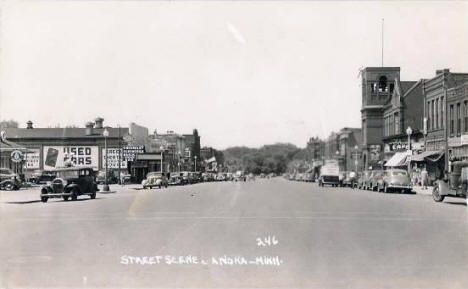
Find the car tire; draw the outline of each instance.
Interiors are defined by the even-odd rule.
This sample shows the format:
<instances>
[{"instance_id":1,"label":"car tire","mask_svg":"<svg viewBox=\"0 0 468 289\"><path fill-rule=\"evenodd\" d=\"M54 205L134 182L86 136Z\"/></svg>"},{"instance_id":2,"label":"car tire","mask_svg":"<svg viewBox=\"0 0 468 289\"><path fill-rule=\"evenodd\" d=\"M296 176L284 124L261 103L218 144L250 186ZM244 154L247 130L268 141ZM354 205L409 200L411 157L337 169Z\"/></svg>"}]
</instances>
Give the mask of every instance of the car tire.
<instances>
[{"instance_id":1,"label":"car tire","mask_svg":"<svg viewBox=\"0 0 468 289\"><path fill-rule=\"evenodd\" d=\"M70 200L69 199L69 196L63 196L63 200L66 201Z\"/></svg>"},{"instance_id":2,"label":"car tire","mask_svg":"<svg viewBox=\"0 0 468 289\"><path fill-rule=\"evenodd\" d=\"M41 202L46 203L48 201L48 197L41 197Z\"/></svg>"},{"instance_id":3,"label":"car tire","mask_svg":"<svg viewBox=\"0 0 468 289\"><path fill-rule=\"evenodd\" d=\"M439 186L437 185L435 185L432 193L433 198L435 202L442 202L444 200L445 196L440 195Z\"/></svg>"},{"instance_id":4,"label":"car tire","mask_svg":"<svg viewBox=\"0 0 468 289\"><path fill-rule=\"evenodd\" d=\"M7 191L11 191L14 190L15 185L13 183L9 182L8 182L3 185L3 189Z\"/></svg>"},{"instance_id":5,"label":"car tire","mask_svg":"<svg viewBox=\"0 0 468 289\"><path fill-rule=\"evenodd\" d=\"M78 196L78 192L76 188L73 188L71 191L71 199L72 201L76 201Z\"/></svg>"},{"instance_id":6,"label":"car tire","mask_svg":"<svg viewBox=\"0 0 468 289\"><path fill-rule=\"evenodd\" d=\"M96 197L96 192L94 191L91 195L90 193L90 198L93 199L97 198Z\"/></svg>"}]
</instances>

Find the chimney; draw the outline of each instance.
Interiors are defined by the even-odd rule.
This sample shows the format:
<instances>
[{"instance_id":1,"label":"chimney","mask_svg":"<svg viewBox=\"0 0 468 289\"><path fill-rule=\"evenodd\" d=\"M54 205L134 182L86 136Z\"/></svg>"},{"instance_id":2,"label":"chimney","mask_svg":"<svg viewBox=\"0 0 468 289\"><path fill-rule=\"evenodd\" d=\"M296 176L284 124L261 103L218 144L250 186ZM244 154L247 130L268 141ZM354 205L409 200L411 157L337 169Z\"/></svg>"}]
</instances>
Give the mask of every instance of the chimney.
<instances>
[{"instance_id":1,"label":"chimney","mask_svg":"<svg viewBox=\"0 0 468 289\"><path fill-rule=\"evenodd\" d=\"M450 69L446 68L447 69L442 69L436 70L436 75L442 74L445 73L449 73L450 71Z\"/></svg>"},{"instance_id":2,"label":"chimney","mask_svg":"<svg viewBox=\"0 0 468 289\"><path fill-rule=\"evenodd\" d=\"M104 119L99 117L95 119L95 128L100 129L104 128L103 127L103 123Z\"/></svg>"},{"instance_id":3,"label":"chimney","mask_svg":"<svg viewBox=\"0 0 468 289\"><path fill-rule=\"evenodd\" d=\"M27 129L33 129L33 122L29 120L27 123Z\"/></svg>"},{"instance_id":4,"label":"chimney","mask_svg":"<svg viewBox=\"0 0 468 289\"><path fill-rule=\"evenodd\" d=\"M86 136L90 136L93 135L93 131L94 123L92 122L87 122L86 124L86 128L85 132Z\"/></svg>"}]
</instances>

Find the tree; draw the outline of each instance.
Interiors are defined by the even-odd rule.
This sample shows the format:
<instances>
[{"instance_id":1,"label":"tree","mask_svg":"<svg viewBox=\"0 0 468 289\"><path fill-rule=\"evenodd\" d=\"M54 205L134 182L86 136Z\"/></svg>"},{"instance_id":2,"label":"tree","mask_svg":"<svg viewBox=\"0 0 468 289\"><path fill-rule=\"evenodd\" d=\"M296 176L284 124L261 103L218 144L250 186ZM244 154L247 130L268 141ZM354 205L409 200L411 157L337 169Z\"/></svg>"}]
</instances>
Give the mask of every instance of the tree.
<instances>
[{"instance_id":1,"label":"tree","mask_svg":"<svg viewBox=\"0 0 468 289\"><path fill-rule=\"evenodd\" d=\"M18 128L19 126L18 122L14 120L4 120L0 121L0 129L11 128Z\"/></svg>"}]
</instances>

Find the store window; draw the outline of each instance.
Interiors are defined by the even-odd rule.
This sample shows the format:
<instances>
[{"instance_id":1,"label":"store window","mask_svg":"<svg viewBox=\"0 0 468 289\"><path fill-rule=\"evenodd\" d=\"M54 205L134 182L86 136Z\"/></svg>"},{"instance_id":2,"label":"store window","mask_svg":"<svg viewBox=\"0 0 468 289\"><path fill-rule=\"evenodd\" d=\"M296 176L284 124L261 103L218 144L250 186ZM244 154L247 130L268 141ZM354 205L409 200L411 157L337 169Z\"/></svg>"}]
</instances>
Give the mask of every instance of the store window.
<instances>
[{"instance_id":1,"label":"store window","mask_svg":"<svg viewBox=\"0 0 468 289\"><path fill-rule=\"evenodd\" d=\"M427 124L427 128L428 130L431 129L431 125L429 124L431 124L430 119L431 121L430 112L430 101L428 101L426 107Z\"/></svg>"},{"instance_id":2,"label":"store window","mask_svg":"<svg viewBox=\"0 0 468 289\"><path fill-rule=\"evenodd\" d=\"M439 101L437 98L435 101L435 127L436 129L440 127L439 124Z\"/></svg>"},{"instance_id":3,"label":"store window","mask_svg":"<svg viewBox=\"0 0 468 289\"><path fill-rule=\"evenodd\" d=\"M444 97L442 97L440 98L441 114L441 128L445 128L444 127L445 120L444 120L446 116L444 116L445 105L444 104Z\"/></svg>"}]
</instances>

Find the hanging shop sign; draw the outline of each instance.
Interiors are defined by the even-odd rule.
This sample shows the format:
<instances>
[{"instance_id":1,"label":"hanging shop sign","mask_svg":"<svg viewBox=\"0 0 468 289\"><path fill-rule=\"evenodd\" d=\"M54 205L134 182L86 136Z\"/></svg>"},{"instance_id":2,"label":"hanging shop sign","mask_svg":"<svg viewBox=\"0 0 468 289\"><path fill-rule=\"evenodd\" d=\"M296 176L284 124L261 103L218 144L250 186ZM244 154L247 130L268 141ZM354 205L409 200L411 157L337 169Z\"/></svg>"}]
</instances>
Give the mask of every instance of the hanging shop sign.
<instances>
[{"instance_id":1,"label":"hanging shop sign","mask_svg":"<svg viewBox=\"0 0 468 289\"><path fill-rule=\"evenodd\" d=\"M458 147L462 145L462 141L461 137L450 137L452 138L448 138L448 146L451 147Z\"/></svg>"},{"instance_id":2,"label":"hanging shop sign","mask_svg":"<svg viewBox=\"0 0 468 289\"><path fill-rule=\"evenodd\" d=\"M121 150L117 148L108 148L107 151L108 158L106 158L106 150L102 148L102 167L105 168L106 166L106 161L108 161L107 168L114 169L118 169L119 167L119 153L120 155L120 168L122 169L126 169L127 167L127 160L124 158L122 154L120 154Z\"/></svg>"},{"instance_id":3,"label":"hanging shop sign","mask_svg":"<svg viewBox=\"0 0 468 289\"><path fill-rule=\"evenodd\" d=\"M370 158L369 156L370 161L379 161L380 159L381 146L379 145L369 145L369 150Z\"/></svg>"},{"instance_id":4,"label":"hanging shop sign","mask_svg":"<svg viewBox=\"0 0 468 289\"><path fill-rule=\"evenodd\" d=\"M25 153L26 167L28 169L39 169L40 167L40 149L29 149L28 153L26 155Z\"/></svg>"},{"instance_id":5,"label":"hanging shop sign","mask_svg":"<svg viewBox=\"0 0 468 289\"><path fill-rule=\"evenodd\" d=\"M15 150L11 152L11 158L12 162L16 163L20 163L23 159L23 153L19 150Z\"/></svg>"},{"instance_id":6,"label":"hanging shop sign","mask_svg":"<svg viewBox=\"0 0 468 289\"><path fill-rule=\"evenodd\" d=\"M98 146L44 146L43 151L43 155L44 169L53 169L63 167L65 167L65 163L69 160L73 166L80 167L92 167L97 169L99 164L98 163L99 158L98 155Z\"/></svg>"},{"instance_id":7,"label":"hanging shop sign","mask_svg":"<svg viewBox=\"0 0 468 289\"><path fill-rule=\"evenodd\" d=\"M123 158L127 161L133 161L136 159L136 155L145 153L144 146L140 145L141 146L126 146L122 148L122 154Z\"/></svg>"}]
</instances>

